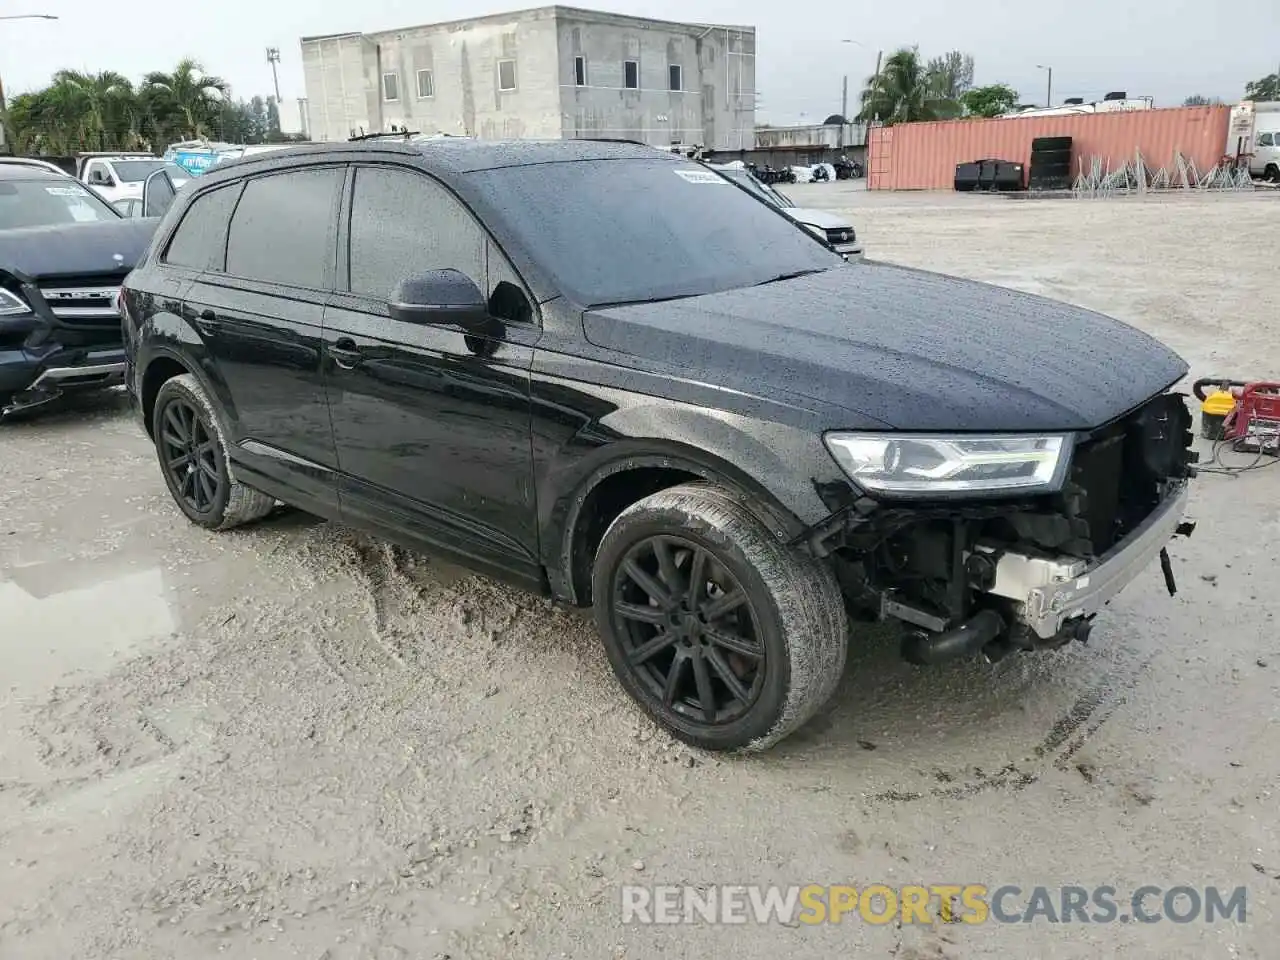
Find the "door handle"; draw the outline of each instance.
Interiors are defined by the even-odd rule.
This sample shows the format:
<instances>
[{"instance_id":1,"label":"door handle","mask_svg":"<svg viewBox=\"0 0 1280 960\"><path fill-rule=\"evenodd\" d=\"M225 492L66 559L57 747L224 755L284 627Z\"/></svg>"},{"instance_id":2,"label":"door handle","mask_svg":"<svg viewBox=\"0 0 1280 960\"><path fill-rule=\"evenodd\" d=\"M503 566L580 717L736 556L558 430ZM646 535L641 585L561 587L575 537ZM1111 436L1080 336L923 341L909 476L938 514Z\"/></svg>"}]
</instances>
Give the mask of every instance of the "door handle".
<instances>
[{"instance_id":1,"label":"door handle","mask_svg":"<svg viewBox=\"0 0 1280 960\"><path fill-rule=\"evenodd\" d=\"M336 366L344 370L350 370L363 361L363 356L352 339L344 337L329 346L328 351Z\"/></svg>"}]
</instances>

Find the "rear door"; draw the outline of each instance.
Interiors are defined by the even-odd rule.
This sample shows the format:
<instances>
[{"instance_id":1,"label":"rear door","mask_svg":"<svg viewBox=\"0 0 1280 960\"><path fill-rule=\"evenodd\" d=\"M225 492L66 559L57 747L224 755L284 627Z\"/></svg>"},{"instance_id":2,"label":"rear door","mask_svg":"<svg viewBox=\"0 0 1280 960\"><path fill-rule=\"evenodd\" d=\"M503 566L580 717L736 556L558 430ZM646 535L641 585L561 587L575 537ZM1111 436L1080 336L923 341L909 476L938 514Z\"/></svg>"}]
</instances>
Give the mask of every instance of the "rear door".
<instances>
[{"instance_id":1,"label":"rear door","mask_svg":"<svg viewBox=\"0 0 1280 960\"><path fill-rule=\"evenodd\" d=\"M529 371L539 331L530 299L514 269L469 210L442 184L419 171L387 166L356 166L340 249L339 289L325 315L326 381L340 468L340 496L343 515L358 523L381 527L389 537L432 543L521 579L538 580L537 528L530 441ZM441 267L461 270L489 297L491 313L498 319L493 336L475 336L456 326L399 322L388 314L388 301L399 282Z\"/></svg>"},{"instance_id":2,"label":"rear door","mask_svg":"<svg viewBox=\"0 0 1280 960\"><path fill-rule=\"evenodd\" d=\"M246 180L229 224L224 262L204 272L186 294L191 321L200 333L227 416L231 453L247 480L302 507L325 513L336 507L334 472L337 464L321 372L321 327L325 304L333 287L337 209L345 174L342 164L260 175Z\"/></svg>"}]
</instances>

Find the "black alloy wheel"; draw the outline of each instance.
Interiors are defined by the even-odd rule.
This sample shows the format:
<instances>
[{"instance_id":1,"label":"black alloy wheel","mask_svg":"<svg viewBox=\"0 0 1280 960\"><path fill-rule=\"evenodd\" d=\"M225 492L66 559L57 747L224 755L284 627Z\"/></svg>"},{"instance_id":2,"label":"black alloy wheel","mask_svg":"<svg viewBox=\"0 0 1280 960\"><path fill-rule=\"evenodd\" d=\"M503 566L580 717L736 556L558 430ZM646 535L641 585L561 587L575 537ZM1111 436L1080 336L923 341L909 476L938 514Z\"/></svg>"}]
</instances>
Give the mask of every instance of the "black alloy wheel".
<instances>
[{"instance_id":1,"label":"black alloy wheel","mask_svg":"<svg viewBox=\"0 0 1280 960\"><path fill-rule=\"evenodd\" d=\"M704 546L684 537L655 534L632 545L614 576L612 609L615 633L622 643L627 668L658 705L694 725L712 727L733 723L749 711L760 695L766 672L766 649L759 619L747 592L732 572Z\"/></svg>"},{"instance_id":2,"label":"black alloy wheel","mask_svg":"<svg viewBox=\"0 0 1280 960\"><path fill-rule=\"evenodd\" d=\"M218 436L195 404L180 396L173 396L165 406L159 421L159 434L157 441L161 463L170 490L188 514L204 515L213 511L226 501L228 478L218 456Z\"/></svg>"}]
</instances>

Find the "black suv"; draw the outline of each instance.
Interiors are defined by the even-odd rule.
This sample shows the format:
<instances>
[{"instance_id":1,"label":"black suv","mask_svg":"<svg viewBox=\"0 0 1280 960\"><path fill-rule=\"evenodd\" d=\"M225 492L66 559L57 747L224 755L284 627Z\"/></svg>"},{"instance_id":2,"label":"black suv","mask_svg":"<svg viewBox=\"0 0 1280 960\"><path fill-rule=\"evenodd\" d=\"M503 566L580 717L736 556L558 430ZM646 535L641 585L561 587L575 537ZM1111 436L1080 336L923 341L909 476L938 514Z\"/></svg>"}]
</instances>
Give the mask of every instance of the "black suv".
<instances>
[{"instance_id":1,"label":"black suv","mask_svg":"<svg viewBox=\"0 0 1280 960\"><path fill-rule=\"evenodd\" d=\"M120 284L147 245L159 220L126 219L101 197L71 177L34 166L0 163L0 416L38 407L68 391L119 385L124 380L125 362L116 303Z\"/></svg>"},{"instance_id":2,"label":"black suv","mask_svg":"<svg viewBox=\"0 0 1280 960\"><path fill-rule=\"evenodd\" d=\"M571 603L590 606L621 685L677 737L707 748L765 748L803 724L833 692L845 663L850 610L905 624L904 654L916 662L1053 647L1084 636L1100 607L1192 525L1182 519L1192 467L1190 416L1182 395L1168 392L1188 368L1149 336L1098 314L1017 292L898 267L847 262L783 213L694 162L625 143L439 141L424 143L366 142L300 148L218 167L179 194L121 297L132 390L176 504L194 523L220 530L264 516L280 500L412 547L449 552L469 565Z\"/></svg>"}]
</instances>

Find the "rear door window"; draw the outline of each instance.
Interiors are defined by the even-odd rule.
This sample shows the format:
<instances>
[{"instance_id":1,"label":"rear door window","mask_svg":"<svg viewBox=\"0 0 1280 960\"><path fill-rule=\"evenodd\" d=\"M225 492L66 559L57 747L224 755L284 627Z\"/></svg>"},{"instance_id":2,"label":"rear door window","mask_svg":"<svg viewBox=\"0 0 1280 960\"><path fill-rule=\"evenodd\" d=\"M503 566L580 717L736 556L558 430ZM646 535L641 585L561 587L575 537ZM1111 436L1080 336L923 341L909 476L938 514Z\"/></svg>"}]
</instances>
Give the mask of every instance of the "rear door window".
<instances>
[{"instance_id":1,"label":"rear door window","mask_svg":"<svg viewBox=\"0 0 1280 960\"><path fill-rule=\"evenodd\" d=\"M323 167L260 176L247 181L229 227L225 273L237 277L315 289L330 289L335 242L337 201L344 176L342 167Z\"/></svg>"},{"instance_id":2,"label":"rear door window","mask_svg":"<svg viewBox=\"0 0 1280 960\"><path fill-rule=\"evenodd\" d=\"M215 189L201 195L192 201L174 235L163 258L166 263L195 269L220 271L224 269L228 225L242 186L237 183Z\"/></svg>"}]
</instances>

